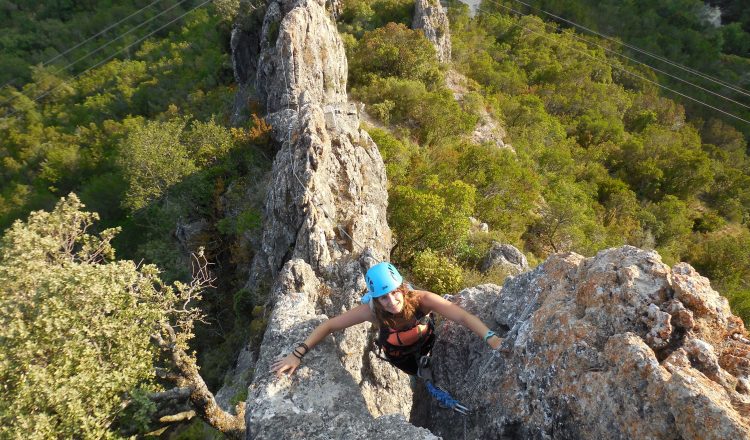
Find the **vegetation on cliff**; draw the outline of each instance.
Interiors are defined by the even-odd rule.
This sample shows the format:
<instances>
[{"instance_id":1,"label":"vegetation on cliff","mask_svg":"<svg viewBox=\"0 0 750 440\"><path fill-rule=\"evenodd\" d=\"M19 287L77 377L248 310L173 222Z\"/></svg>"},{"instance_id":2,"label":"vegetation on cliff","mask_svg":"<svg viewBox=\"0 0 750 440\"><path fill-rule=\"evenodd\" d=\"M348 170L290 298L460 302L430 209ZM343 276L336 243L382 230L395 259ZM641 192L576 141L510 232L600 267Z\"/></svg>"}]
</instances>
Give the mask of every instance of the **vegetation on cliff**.
<instances>
[{"instance_id":1,"label":"vegetation on cliff","mask_svg":"<svg viewBox=\"0 0 750 440\"><path fill-rule=\"evenodd\" d=\"M737 312L749 319L750 261L743 250L750 246L750 169L746 141L741 132L720 119L687 117L683 105L664 96L659 88L637 76L654 79L654 74L637 64L629 64L600 47L584 43L575 33L532 16L514 16L486 1L474 20L461 2L450 2L453 48L453 68L469 77L468 91L459 105L443 82L444 69L438 66L426 43L417 43L420 33L394 23L375 29L359 28L354 6L341 30L358 29L347 36L352 95L368 103L371 114L393 128L370 130L386 161L391 185L389 219L397 241L393 256L398 262L411 267L426 258L417 258L423 251L460 265L473 283L482 257L492 239L511 243L540 259L556 252L575 251L588 256L603 248L625 244L657 249L667 262L688 261L713 280L717 288L731 298ZM512 150L470 143L464 135L472 129L482 106L504 125ZM491 233L469 234L468 215L489 223ZM384 15L397 8L401 1L380 2ZM403 64L388 62L388 54L408 61ZM372 61L369 54L385 54Z\"/></svg>"},{"instance_id":2,"label":"vegetation on cliff","mask_svg":"<svg viewBox=\"0 0 750 440\"><path fill-rule=\"evenodd\" d=\"M29 414L25 422L66 437L119 436L109 429L125 397L147 403L135 390L157 388L152 369L155 352L144 343L145 331L120 318L133 290L107 281L113 277L140 279L147 297L131 311L154 323L170 308L163 282L188 279L188 250L201 246L222 269L217 291L198 304L214 325L197 327L193 346L210 389L218 388L250 326L248 320L264 315L242 285L241 267L252 258L251 237L259 231L260 199L252 189L270 167L268 127L257 115L242 127L229 127L229 114L235 90L229 56L230 19L237 13L237 1L218 2L216 9L197 9L161 31L131 35L66 72L59 69L120 34L105 33L46 66L40 64L115 21L150 5L138 1L24 6L8 1L0 17L7 31L0 40L3 86L0 92L0 227L5 230L0 268L8 292L24 293L10 286L44 282L38 292L58 297L59 319L47 318L35 308L25 309L34 319L9 321L4 341L27 341L3 352L3 382L31 388L14 388L15 397L2 394L3 429ZM516 245L535 263L555 252L575 251L588 256L606 247L628 244L657 249L667 262L689 261L733 302L734 311L750 322L750 169L745 128L670 99L657 87L625 72L655 80L653 72L581 41L576 34L533 16L514 16L488 1L475 19L459 1L449 1L454 69L469 78L461 101L444 85L448 70L436 62L434 49L421 33L410 29L413 2L405 0L344 0L340 25L349 58L349 95L364 102L381 127L369 129L386 162L389 181L389 221L396 239L392 257L421 285L444 294L481 281L503 281L499 273L481 274L478 269L493 240ZM677 18L697 23L690 13L671 15L646 2L651 41L632 40L685 62L700 60L735 81L747 68L747 16L731 2L722 2L735 24L707 33L708 47L693 29L683 33ZM72 213L73 198L57 202L74 190L90 210L101 214L100 228L120 227L121 233L92 234L73 228L87 246L50 249L51 260L34 258L30 243L50 241L52 220ZM90 308L76 308L68 291L92 299L105 292L115 325L101 331L122 344L119 353L86 351L77 339ZM52 331L76 332L65 352L47 356L55 377L39 375L24 383L18 365L41 365L28 341L57 343L48 332L24 333L17 328L23 321ZM578 2L564 10L585 23L643 31L627 23L643 18L615 2ZM467 137L485 110L503 125L510 148L470 142ZM140 23L174 5L148 27L151 32L199 3L168 2L139 19ZM110 239L122 258L157 265L136 267L127 261L84 262L94 242L111 258ZM121 423L147 429L147 404ZM5 317L17 316L24 303L4 294ZM472 231L470 215L489 224L490 233ZM34 391L47 398L46 407L32 411ZM610 9L611 14L584 14L594 3ZM90 377L113 379L92 391ZM542 5L558 12L565 5L549 1ZM666 2L668 12L680 2ZM30 253L13 251L23 244Z\"/></svg>"}]
</instances>

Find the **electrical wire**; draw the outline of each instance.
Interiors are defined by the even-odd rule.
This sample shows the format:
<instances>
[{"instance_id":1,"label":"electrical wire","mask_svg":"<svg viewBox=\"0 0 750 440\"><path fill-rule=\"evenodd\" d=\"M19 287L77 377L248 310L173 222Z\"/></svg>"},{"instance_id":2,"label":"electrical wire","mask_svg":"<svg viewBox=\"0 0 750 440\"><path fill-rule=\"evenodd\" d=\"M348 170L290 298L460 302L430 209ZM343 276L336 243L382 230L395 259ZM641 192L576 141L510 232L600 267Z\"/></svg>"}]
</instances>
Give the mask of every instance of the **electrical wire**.
<instances>
[{"instance_id":1,"label":"electrical wire","mask_svg":"<svg viewBox=\"0 0 750 440\"><path fill-rule=\"evenodd\" d=\"M108 41L65 66L51 73L56 76L79 62L100 51L111 44L117 41L161 16L188 0L182 0L147 20L130 29L124 33ZM84 44L89 41L137 14L149 7L163 0L156 0L156 1L125 18L101 31L97 34L71 48L43 64L48 64L65 54ZM0 106L6 105L14 100L13 97L1 103ZM1 89L16 79L13 79L5 84Z\"/></svg>"},{"instance_id":2,"label":"electrical wire","mask_svg":"<svg viewBox=\"0 0 750 440\"><path fill-rule=\"evenodd\" d=\"M68 80L62 80L62 82L55 87L32 99L32 102L37 102L41 99L57 90L61 87L78 78L91 70L96 68L112 59L118 54L138 44L147 38L156 33L192 12L212 1L213 0L205 0L205 1L187 11L174 19L142 37L133 43L119 50L105 59L81 72ZM20 110L16 110L10 114L1 118L3 119L7 119L15 115Z\"/></svg>"},{"instance_id":3,"label":"electrical wire","mask_svg":"<svg viewBox=\"0 0 750 440\"><path fill-rule=\"evenodd\" d=\"M624 72L641 80L650 83L690 100L709 108L750 125L750 121L697 99L647 78L622 67L603 61L611 67ZM521 25L519 26L532 33L543 37L549 39L548 35L541 33L527 27ZM585 52L573 48L572 50L595 60L597 59L595 57ZM477 7L477 10L490 14L494 12ZM526 15L516 10L513 11L521 15Z\"/></svg>"},{"instance_id":4,"label":"electrical wire","mask_svg":"<svg viewBox=\"0 0 750 440\"><path fill-rule=\"evenodd\" d=\"M608 52L626 59L630 61L647 67L652 70L668 76L674 79L694 87L728 101L746 108L750 110L750 105L740 102L709 89L703 87L675 75L628 56L620 52L611 49L594 41L591 41L573 33L571 36L576 39L584 42L588 44L594 45ZM520 12L499 3L489 0L492 3L496 4L501 7L516 13L520 13Z\"/></svg>"},{"instance_id":5,"label":"electrical wire","mask_svg":"<svg viewBox=\"0 0 750 440\"><path fill-rule=\"evenodd\" d=\"M156 0L148 5L133 13L100 31L96 34L79 43L72 47L57 55L51 59L41 64L45 65L49 64L95 38L112 29L117 26L136 15L140 14L142 12L146 9L158 3L163 0Z\"/></svg>"},{"instance_id":6,"label":"electrical wire","mask_svg":"<svg viewBox=\"0 0 750 440\"><path fill-rule=\"evenodd\" d=\"M557 15L531 5L521 0L511 0L555 18L578 28L583 29L605 39L627 47L630 49L671 65L677 68L685 71L728 88L743 95L750 96L750 92L737 86L720 79L670 60L667 58L652 53L633 45L621 41L608 35L600 33L594 30ZM491 3L498 4L496 1L488 0Z\"/></svg>"}]
</instances>

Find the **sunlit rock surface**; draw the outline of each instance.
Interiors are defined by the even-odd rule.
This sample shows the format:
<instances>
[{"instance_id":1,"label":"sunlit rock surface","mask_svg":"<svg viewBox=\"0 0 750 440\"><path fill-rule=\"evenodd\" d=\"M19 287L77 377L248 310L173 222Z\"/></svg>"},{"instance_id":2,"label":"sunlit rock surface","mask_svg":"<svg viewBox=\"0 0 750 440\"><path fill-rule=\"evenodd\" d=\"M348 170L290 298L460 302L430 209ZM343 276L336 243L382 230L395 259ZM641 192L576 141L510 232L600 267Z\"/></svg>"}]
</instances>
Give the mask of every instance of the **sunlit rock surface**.
<instances>
[{"instance_id":1,"label":"sunlit rock surface","mask_svg":"<svg viewBox=\"0 0 750 440\"><path fill-rule=\"evenodd\" d=\"M710 288L708 281L683 262L670 269L657 254L626 246L601 252L588 260L577 254L555 255L532 271L508 280L503 287L487 285L465 290L455 300L505 334L506 353L491 353L479 339L452 323L445 322L434 351L437 382L478 411L469 424L471 438L600 438L709 439L750 438L750 394L746 386L750 354L746 331L740 319L732 314L726 299ZM464 435L455 417L432 405L422 412L431 416L424 424L446 439Z\"/></svg>"}]
</instances>

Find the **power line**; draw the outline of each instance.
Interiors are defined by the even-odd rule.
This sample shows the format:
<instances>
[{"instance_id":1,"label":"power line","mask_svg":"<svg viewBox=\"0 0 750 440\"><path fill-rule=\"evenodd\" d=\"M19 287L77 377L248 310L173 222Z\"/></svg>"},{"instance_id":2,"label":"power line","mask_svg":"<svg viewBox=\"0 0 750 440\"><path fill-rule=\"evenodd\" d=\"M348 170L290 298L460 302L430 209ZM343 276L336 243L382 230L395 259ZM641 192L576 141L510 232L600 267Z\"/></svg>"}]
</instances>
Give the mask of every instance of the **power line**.
<instances>
[{"instance_id":1,"label":"power line","mask_svg":"<svg viewBox=\"0 0 750 440\"><path fill-rule=\"evenodd\" d=\"M31 101L36 102L53 92L57 90L64 85L78 78L93 69L107 62L113 58L118 54L136 45L152 35L156 33L192 12L212 1L213 0L205 0L204 2L194 7L172 20L127 46L119 50L105 59L83 71L67 81L63 79L62 83L40 95L35 98ZM17 110L2 118L7 119L15 115L19 111Z\"/></svg>"},{"instance_id":2,"label":"power line","mask_svg":"<svg viewBox=\"0 0 750 440\"><path fill-rule=\"evenodd\" d=\"M630 75L681 96L731 117L750 125L750 121L704 102L663 85L657 82L619 66L614 65L604 61L608 65L613 68L620 70ZM519 26L530 32L548 39L551 38L547 35L521 25ZM574 48L571 50L573 50L590 58L597 60L594 56ZM492 13L493 12L477 7L477 10L488 13ZM512 10L521 15L526 15L518 11Z\"/></svg>"},{"instance_id":3,"label":"power line","mask_svg":"<svg viewBox=\"0 0 750 440\"><path fill-rule=\"evenodd\" d=\"M53 62L59 58L76 49L86 43L119 25L125 21L142 12L146 9L163 0L155 0L150 4L146 6L124 18L115 23L110 25L96 34L79 43L72 47L57 55L48 61L43 63L43 65L49 64Z\"/></svg>"},{"instance_id":4,"label":"power line","mask_svg":"<svg viewBox=\"0 0 750 440\"><path fill-rule=\"evenodd\" d=\"M706 88L665 71L630 57L617 51L611 49L594 41L591 41L584 38L573 33L572 36L576 39L585 43L594 45L603 49L608 52L609 52L633 62L647 67L657 72L661 73L679 81L726 100L746 108L750 110L750 105L740 102L709 89ZM521 13L507 6L495 2L491 2L501 7L516 13L522 14Z\"/></svg>"},{"instance_id":5,"label":"power line","mask_svg":"<svg viewBox=\"0 0 750 440\"><path fill-rule=\"evenodd\" d=\"M186 0L181 0L175 4L147 20L130 29L124 33L110 40L65 66L56 70L56 71L51 74L56 75L64 71L81 61L98 52L116 41L121 39L136 30L140 28L185 2ZM59 57L101 34L138 13L158 2L162 0L157 0L126 18L102 31L100 33L77 45L47 62L47 64L51 62ZM1 105L5 105L13 101L15 98L11 98L0 104ZM115 53L119 53L122 49L121 50ZM13 81L12 79L9 83Z\"/></svg>"},{"instance_id":6,"label":"power line","mask_svg":"<svg viewBox=\"0 0 750 440\"><path fill-rule=\"evenodd\" d=\"M670 60L667 58L649 52L636 46L623 42L617 39L584 26L567 19L531 5L521 0L512 0L530 8L541 12L578 28L583 29L605 39L627 47L633 50L666 63L700 77L728 88L746 96L750 96L750 92L720 79L701 72L696 69L691 68ZM496 1L488 0L492 3L499 5Z\"/></svg>"},{"instance_id":7,"label":"power line","mask_svg":"<svg viewBox=\"0 0 750 440\"><path fill-rule=\"evenodd\" d=\"M151 18L130 29L126 32L111 40L92 51L72 62L52 74L56 74L61 72L76 64L80 61L98 52L102 49L108 46L116 41L121 39L129 34L154 20L162 15L179 6L188 0L180 0L180 1ZM172 23L174 20L173 21L168 23Z\"/></svg>"}]
</instances>

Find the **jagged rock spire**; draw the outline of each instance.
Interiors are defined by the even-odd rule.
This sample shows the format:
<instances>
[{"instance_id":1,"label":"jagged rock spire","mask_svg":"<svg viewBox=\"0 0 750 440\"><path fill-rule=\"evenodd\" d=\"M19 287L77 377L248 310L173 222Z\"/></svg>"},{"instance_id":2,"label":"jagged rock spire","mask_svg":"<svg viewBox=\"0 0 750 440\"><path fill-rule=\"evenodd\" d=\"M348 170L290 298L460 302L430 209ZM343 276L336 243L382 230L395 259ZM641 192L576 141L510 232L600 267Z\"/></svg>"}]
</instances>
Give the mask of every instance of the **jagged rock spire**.
<instances>
[{"instance_id":1,"label":"jagged rock spire","mask_svg":"<svg viewBox=\"0 0 750 440\"><path fill-rule=\"evenodd\" d=\"M438 60L442 63L449 63L451 59L451 43L449 22L446 14L439 0L416 0L412 28L423 30L427 39L435 46Z\"/></svg>"},{"instance_id":2,"label":"jagged rock spire","mask_svg":"<svg viewBox=\"0 0 750 440\"><path fill-rule=\"evenodd\" d=\"M386 221L387 198L385 168L375 143L359 125L358 107L347 103L345 91L347 70L343 44L321 0L302 0L294 2L278 1L269 4L263 27L264 48L258 67L257 88L270 112L267 118L275 127L274 136L281 146L273 162L272 180L265 204L262 245L254 259L248 286L258 292L265 283L273 286L266 302L272 311L256 363L246 411L249 438L368 438L376 431L381 438L436 438L431 434L404 421L411 409L412 393L406 376L375 357L368 348L371 334L369 325L354 326L327 340L311 352L293 378L277 381L268 371L272 360L306 337L317 324L356 305L365 287L363 273L371 265L389 258L392 237ZM402 418L383 418L378 415L400 413Z\"/></svg>"},{"instance_id":3,"label":"jagged rock spire","mask_svg":"<svg viewBox=\"0 0 750 440\"><path fill-rule=\"evenodd\" d=\"M259 99L266 107L268 114L287 109L298 109L300 96L305 93L310 101L323 105L347 102L346 83L348 69L343 43L334 24L324 9L325 0L300 0L296 1L273 1L268 4L260 38L261 52L257 70L256 88Z\"/></svg>"}]
</instances>

